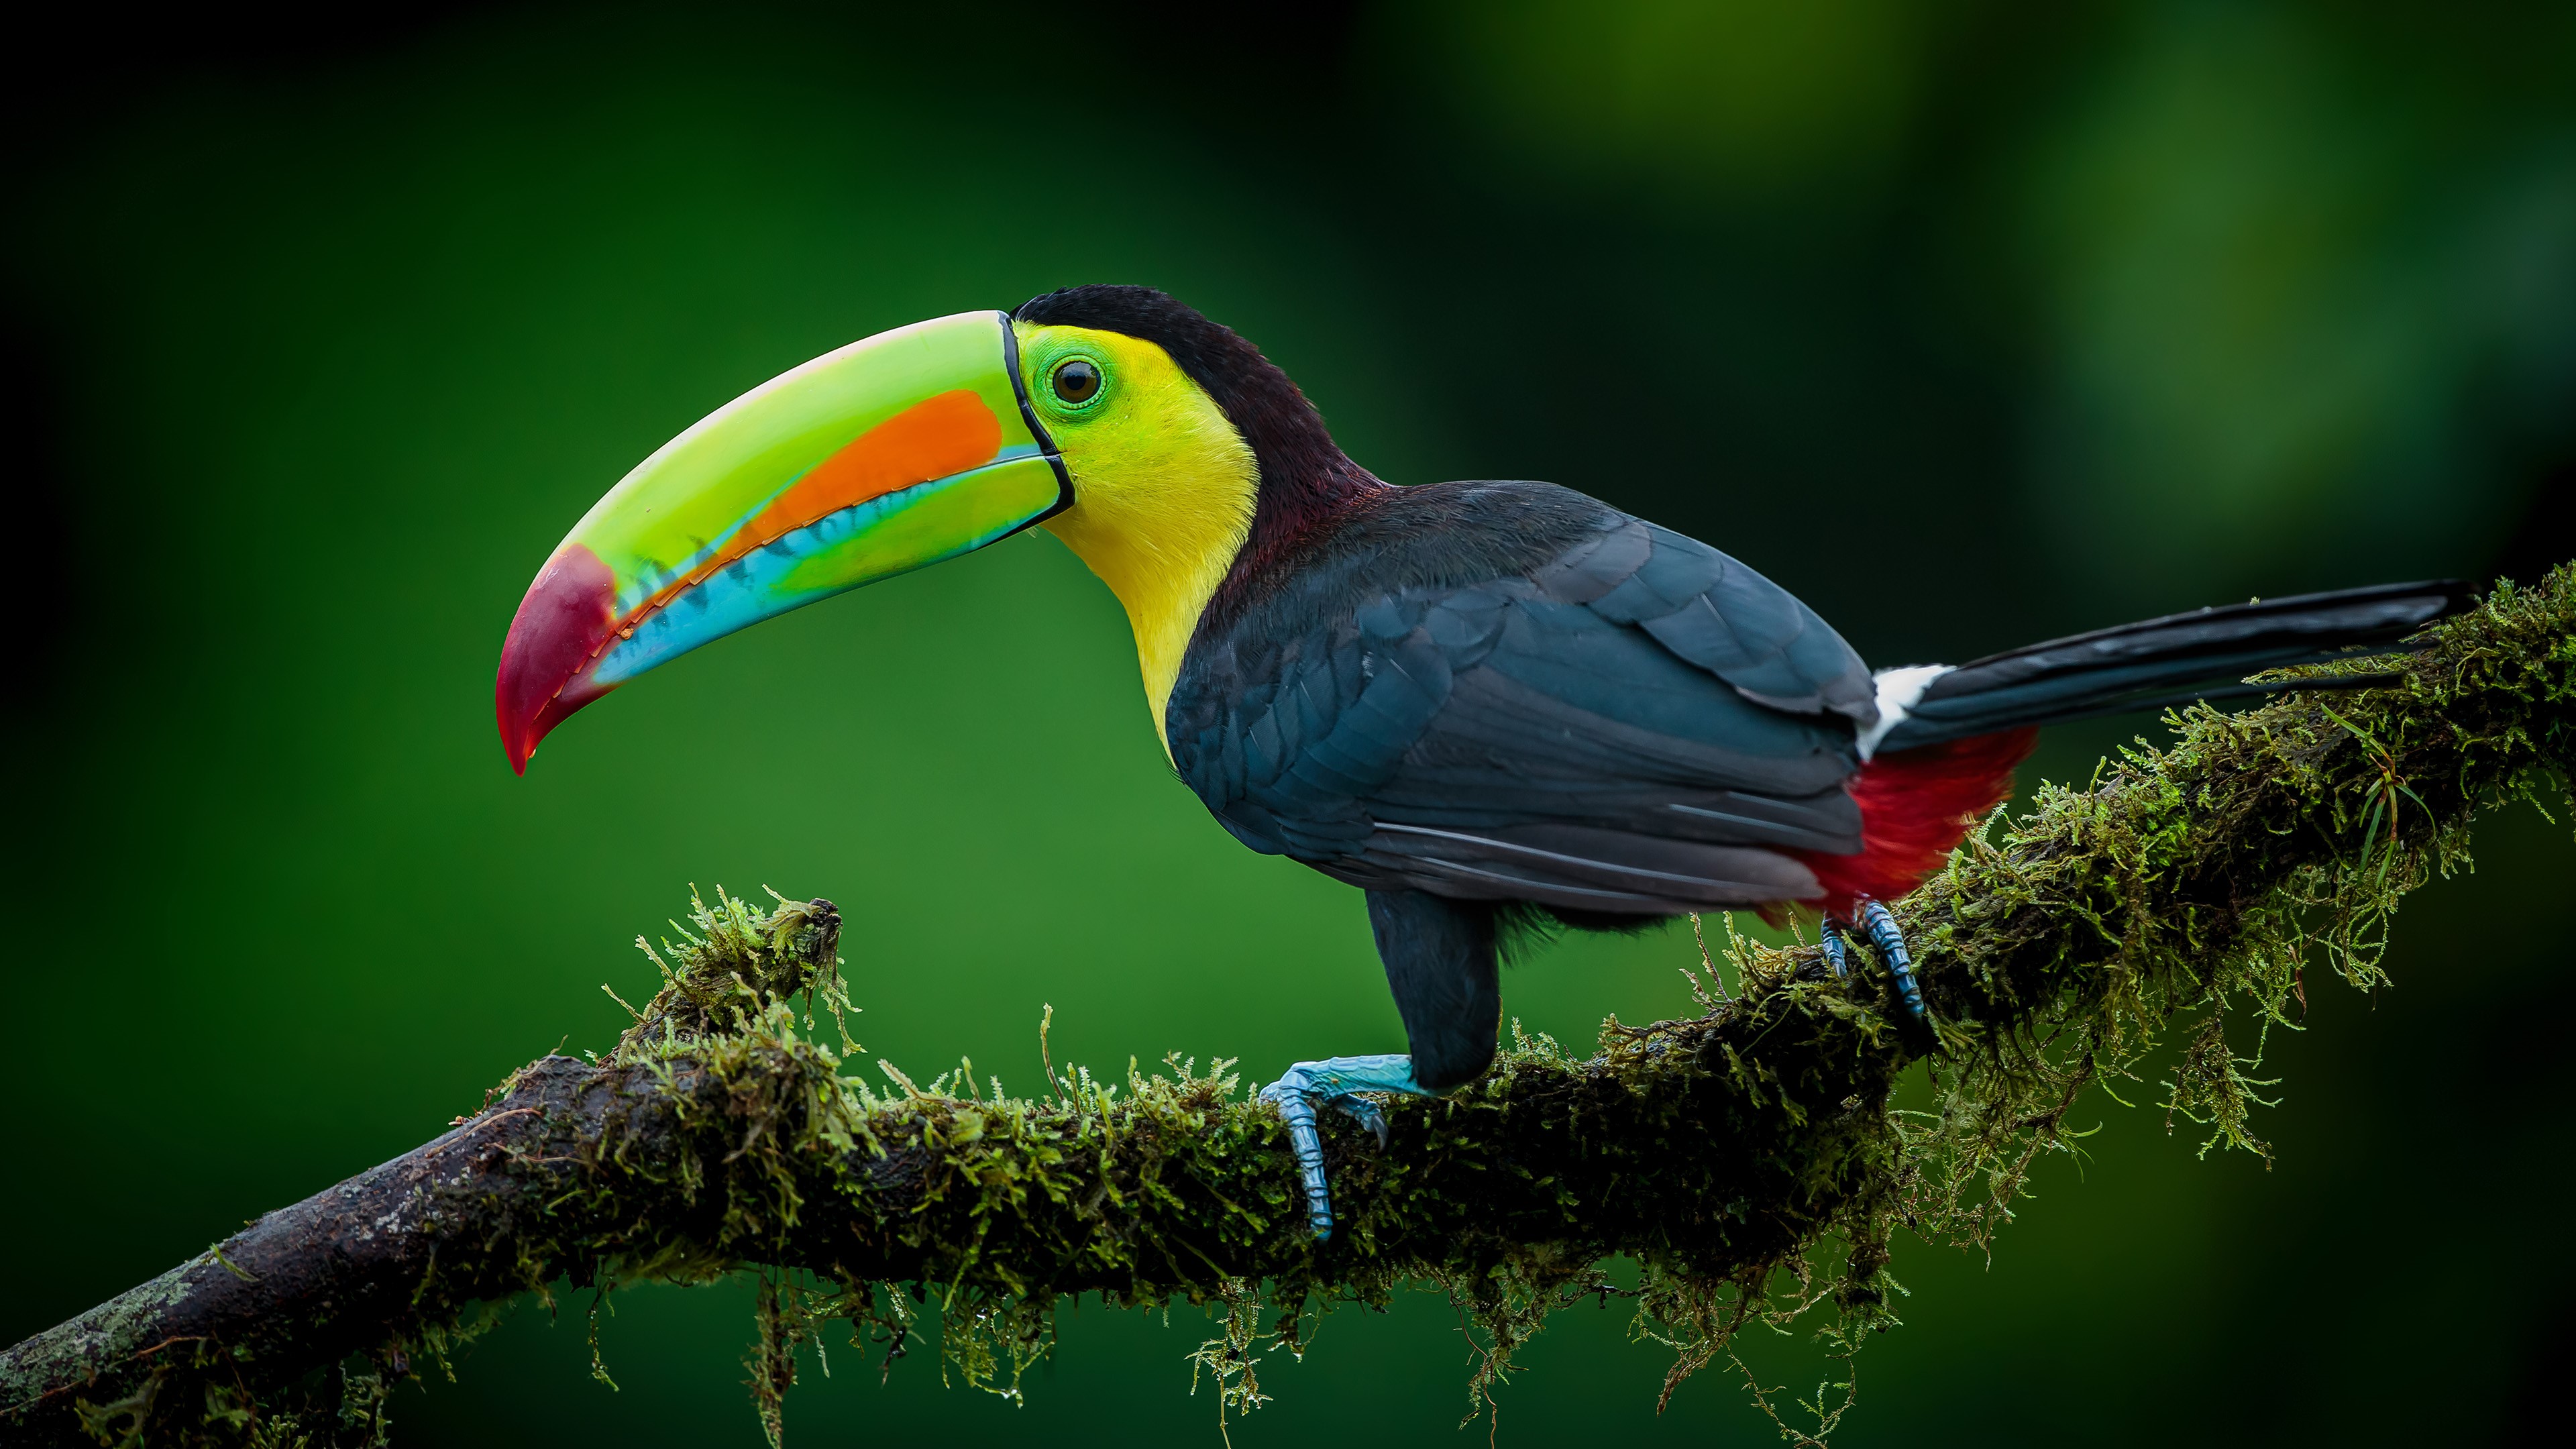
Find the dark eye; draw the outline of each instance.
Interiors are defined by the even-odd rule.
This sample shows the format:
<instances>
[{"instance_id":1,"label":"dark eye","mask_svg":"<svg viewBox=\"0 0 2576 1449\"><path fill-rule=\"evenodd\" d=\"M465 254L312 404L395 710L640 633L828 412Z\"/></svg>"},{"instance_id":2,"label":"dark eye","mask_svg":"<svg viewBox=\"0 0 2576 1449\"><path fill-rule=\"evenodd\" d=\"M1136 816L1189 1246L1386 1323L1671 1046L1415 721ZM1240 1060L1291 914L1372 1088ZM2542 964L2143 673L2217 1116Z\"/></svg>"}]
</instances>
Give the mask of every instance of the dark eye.
<instances>
[{"instance_id":1,"label":"dark eye","mask_svg":"<svg viewBox=\"0 0 2576 1449\"><path fill-rule=\"evenodd\" d=\"M1064 362L1055 369L1052 378L1052 389L1063 402L1075 404L1087 402L1099 392L1102 378L1099 369L1089 360L1075 359Z\"/></svg>"}]
</instances>

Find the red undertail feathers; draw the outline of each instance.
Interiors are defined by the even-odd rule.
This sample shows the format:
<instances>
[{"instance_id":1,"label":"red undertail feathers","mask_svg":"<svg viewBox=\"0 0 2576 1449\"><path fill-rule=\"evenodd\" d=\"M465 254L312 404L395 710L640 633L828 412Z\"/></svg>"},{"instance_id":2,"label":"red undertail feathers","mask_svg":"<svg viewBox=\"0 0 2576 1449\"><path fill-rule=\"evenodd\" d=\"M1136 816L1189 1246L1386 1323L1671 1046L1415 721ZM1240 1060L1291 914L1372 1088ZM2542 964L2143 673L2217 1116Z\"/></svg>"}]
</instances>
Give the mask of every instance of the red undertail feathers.
<instances>
[{"instance_id":1,"label":"red undertail feathers","mask_svg":"<svg viewBox=\"0 0 2576 1449\"><path fill-rule=\"evenodd\" d=\"M1862 812L1863 850L1855 855L1800 854L1824 889L1818 904L1828 913L1847 916L1858 898L1895 900L1945 864L1946 857L1981 817L2012 794L2014 768L2031 752L2038 732L2033 726L1877 755L1846 786Z\"/></svg>"}]
</instances>

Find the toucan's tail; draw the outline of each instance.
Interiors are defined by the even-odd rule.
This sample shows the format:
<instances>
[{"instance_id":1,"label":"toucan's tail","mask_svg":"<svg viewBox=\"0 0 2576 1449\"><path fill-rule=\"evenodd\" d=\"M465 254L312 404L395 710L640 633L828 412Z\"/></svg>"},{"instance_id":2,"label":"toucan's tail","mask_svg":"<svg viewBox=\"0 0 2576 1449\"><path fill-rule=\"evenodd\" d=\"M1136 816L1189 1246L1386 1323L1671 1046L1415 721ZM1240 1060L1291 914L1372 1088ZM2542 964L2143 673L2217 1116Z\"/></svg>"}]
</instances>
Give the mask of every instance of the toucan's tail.
<instances>
[{"instance_id":1,"label":"toucan's tail","mask_svg":"<svg viewBox=\"0 0 2576 1449\"><path fill-rule=\"evenodd\" d=\"M1877 755L2025 727L2193 701L2267 693L2294 685L2242 683L2247 673L2331 659L2353 649L2386 649L2429 622L2462 611L2472 603L2467 585L2456 581L2432 581L2296 596L2179 614L2039 643L1951 668L1934 666L1884 671L1879 677L1880 724L1865 740ZM2362 675L2296 683L2299 688L2352 687L2385 680L2387 676Z\"/></svg>"}]
</instances>

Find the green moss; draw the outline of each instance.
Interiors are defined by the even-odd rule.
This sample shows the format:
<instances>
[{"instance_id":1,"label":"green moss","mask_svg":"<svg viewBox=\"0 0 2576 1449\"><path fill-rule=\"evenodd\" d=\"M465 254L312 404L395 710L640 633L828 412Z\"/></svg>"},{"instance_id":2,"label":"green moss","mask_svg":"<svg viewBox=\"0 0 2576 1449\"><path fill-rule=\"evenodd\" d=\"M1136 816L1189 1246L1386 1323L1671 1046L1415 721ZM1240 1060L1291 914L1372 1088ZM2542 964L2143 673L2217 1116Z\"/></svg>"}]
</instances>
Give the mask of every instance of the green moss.
<instances>
[{"instance_id":1,"label":"green moss","mask_svg":"<svg viewBox=\"0 0 2576 1449\"><path fill-rule=\"evenodd\" d=\"M773 1444L804 1354L836 1337L887 1366L914 1350L935 1308L943 1375L1008 1396L1050 1347L1057 1301L1078 1292L1137 1307L1205 1306L1218 1326L1196 1355L1222 1420L1260 1406L1260 1355L1302 1349L1315 1315L1419 1286L1458 1303L1480 1353L1468 1390L1478 1412L1552 1311L1576 1302L1632 1301L1636 1336L1674 1355L1666 1389L1723 1360L1746 1326L1812 1330L1836 1363L1898 1321L1889 1250L1897 1233L1981 1247L2010 1221L2038 1157L2076 1147L2068 1116L2088 1090L2136 1083L2160 1041L2183 1045L2160 1089L2168 1122L2196 1123L2211 1147L2268 1152L2255 1129L2268 1034L2296 1028L2319 967L2360 989L2382 983L2390 922L2408 890L2467 865L2472 815L2503 797L2564 793L2576 752L2576 570L2562 568L2535 590L2501 586L2482 610L2441 625L2395 686L2287 696L2240 716L2199 708L2172 716L2173 743L2125 749L2084 788L2045 786L2019 818L1992 817L1899 911L1938 1027L1938 1053L1914 1056L1877 972L1830 980L1812 947L1764 948L1727 933L1739 995L1709 966L1698 1018L1633 1027L1611 1020L1586 1056L1517 1030L1487 1078L1443 1100L1392 1103L1386 1152L1338 1123L1326 1131L1342 1231L1324 1246L1306 1236L1296 1173L1274 1111L1252 1100L1229 1064L1054 1070L1035 1099L984 1091L969 1062L922 1085L891 1065L858 1074L828 903L700 901L650 957L661 986L582 1086L609 1103L443 1205L493 1260L434 1265L375 1361L388 1374L439 1358L495 1291L761 1275L748 1379ZM1786 1435L1822 1438L1850 1405L1852 1373L1797 1401L1745 1379ZM120 1423L178 1423L156 1378L96 1410L96 1432L111 1443ZM230 1401L184 1434L233 1440L299 1421ZM531 1111L559 1058L505 1082L493 1114ZM1920 1062L1933 1090L1928 1110L1892 1110L1896 1081Z\"/></svg>"}]
</instances>

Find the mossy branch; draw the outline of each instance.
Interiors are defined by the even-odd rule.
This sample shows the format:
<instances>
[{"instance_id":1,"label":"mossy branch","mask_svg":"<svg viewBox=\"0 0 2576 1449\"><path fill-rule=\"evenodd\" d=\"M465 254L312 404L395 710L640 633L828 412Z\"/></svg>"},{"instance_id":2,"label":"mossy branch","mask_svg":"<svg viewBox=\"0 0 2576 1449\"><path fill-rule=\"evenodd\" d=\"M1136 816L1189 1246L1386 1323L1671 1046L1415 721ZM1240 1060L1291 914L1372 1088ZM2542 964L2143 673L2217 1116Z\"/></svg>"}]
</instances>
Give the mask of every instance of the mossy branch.
<instances>
[{"instance_id":1,"label":"mossy branch","mask_svg":"<svg viewBox=\"0 0 2576 1449\"><path fill-rule=\"evenodd\" d=\"M2430 631L2391 687L2288 695L2246 714L2187 711L2170 750L2126 750L2085 789L2047 787L2018 821L1993 821L1899 909L1939 1028L1932 1113L1892 1112L1890 1092L1912 1057L1878 974L1826 979L1811 949L1734 948L1738 991L1695 1020L1605 1028L1597 1054L1576 1059L1544 1039L1515 1041L1489 1078L1441 1102L1394 1104L1388 1149L1341 1127L1327 1133L1341 1235L1311 1242L1282 1128L1227 1070L1058 1074L1041 1100L988 1098L964 1071L920 1087L888 1066L885 1091L844 1074L813 1013L842 1005L829 904L703 905L664 964L665 987L606 1060L540 1059L435 1142L261 1221L145 1285L0 1354L0 1434L13 1442L328 1442L381 1435L384 1388L475 1329L478 1310L565 1278L580 1286L762 1274L754 1396L773 1439L800 1343L834 1317L900 1356L931 1306L955 1370L1004 1393L1048 1342L1057 1298L1094 1291L1118 1303L1215 1303L1223 1330L1200 1351L1230 1407L1255 1406L1260 1345L1299 1336L1302 1310L1428 1283L1455 1296L1485 1338L1481 1395L1553 1305L1611 1292L1639 1300L1639 1332L1676 1350L1673 1382L1722 1355L1739 1325L1832 1305L1825 1332L1843 1353L1886 1322L1892 1232L1980 1243L2009 1217L2028 1171L2087 1085L2131 1072L2161 1034L2187 1044L2165 1089L2167 1112L2209 1125L2211 1143L2263 1150L2248 1121L2263 1030L2300 1009L2311 964L2371 985L2398 898L2463 859L2477 808L2566 781L2576 764L2576 566ZM1623 1254L1644 1268L1637 1287L1611 1287L1604 1261Z\"/></svg>"}]
</instances>

